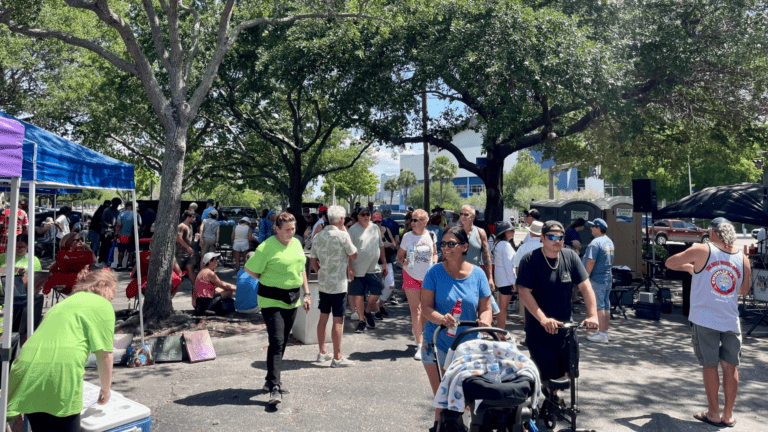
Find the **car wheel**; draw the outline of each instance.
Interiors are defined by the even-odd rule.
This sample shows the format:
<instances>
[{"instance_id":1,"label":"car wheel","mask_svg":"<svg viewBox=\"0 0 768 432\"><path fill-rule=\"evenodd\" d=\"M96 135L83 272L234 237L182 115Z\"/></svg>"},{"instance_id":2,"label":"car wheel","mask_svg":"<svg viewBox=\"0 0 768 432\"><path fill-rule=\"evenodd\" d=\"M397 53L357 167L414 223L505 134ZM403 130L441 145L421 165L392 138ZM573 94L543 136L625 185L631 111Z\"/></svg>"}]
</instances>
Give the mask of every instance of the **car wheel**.
<instances>
[{"instance_id":1,"label":"car wheel","mask_svg":"<svg viewBox=\"0 0 768 432\"><path fill-rule=\"evenodd\" d=\"M666 235L661 234L656 237L656 244L662 246L666 245L667 239Z\"/></svg>"},{"instance_id":2,"label":"car wheel","mask_svg":"<svg viewBox=\"0 0 768 432\"><path fill-rule=\"evenodd\" d=\"M710 240L708 235L704 235L706 236L703 236L701 242L704 243L709 243Z\"/></svg>"}]
</instances>

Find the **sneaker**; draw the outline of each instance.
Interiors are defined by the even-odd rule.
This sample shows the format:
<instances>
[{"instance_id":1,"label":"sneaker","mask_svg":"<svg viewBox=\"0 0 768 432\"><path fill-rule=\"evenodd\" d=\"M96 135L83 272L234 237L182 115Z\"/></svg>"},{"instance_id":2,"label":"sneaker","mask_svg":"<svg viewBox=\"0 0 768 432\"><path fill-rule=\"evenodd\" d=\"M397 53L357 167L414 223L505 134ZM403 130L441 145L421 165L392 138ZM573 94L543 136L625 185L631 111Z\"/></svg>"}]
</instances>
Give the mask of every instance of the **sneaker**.
<instances>
[{"instance_id":1,"label":"sneaker","mask_svg":"<svg viewBox=\"0 0 768 432\"><path fill-rule=\"evenodd\" d=\"M317 362L325 362L333 359L333 354L329 353L321 354L323 353L318 353L317 360Z\"/></svg>"},{"instance_id":2,"label":"sneaker","mask_svg":"<svg viewBox=\"0 0 768 432\"><path fill-rule=\"evenodd\" d=\"M283 385L279 385L280 390L279 390L281 394L288 394L291 392L290 391L287 387ZM267 392L271 391L270 390L269 384L265 382L264 386L262 387L262 391Z\"/></svg>"},{"instance_id":3,"label":"sneaker","mask_svg":"<svg viewBox=\"0 0 768 432\"><path fill-rule=\"evenodd\" d=\"M399 301L394 294L393 294L390 300L390 303L393 305L399 305Z\"/></svg>"},{"instance_id":4,"label":"sneaker","mask_svg":"<svg viewBox=\"0 0 768 432\"><path fill-rule=\"evenodd\" d=\"M355 332L358 333L364 333L366 328L366 326L365 322L361 321L360 321L357 327Z\"/></svg>"},{"instance_id":5,"label":"sneaker","mask_svg":"<svg viewBox=\"0 0 768 432\"><path fill-rule=\"evenodd\" d=\"M273 406L277 405L277 404L281 403L282 399L281 391L280 390L280 386L276 386L270 391L270 395L268 403Z\"/></svg>"},{"instance_id":6,"label":"sneaker","mask_svg":"<svg viewBox=\"0 0 768 432\"><path fill-rule=\"evenodd\" d=\"M357 312L355 312L351 314L350 319L354 321L359 320L359 316Z\"/></svg>"},{"instance_id":7,"label":"sneaker","mask_svg":"<svg viewBox=\"0 0 768 432\"><path fill-rule=\"evenodd\" d=\"M379 311L377 314L380 314L382 317L387 318L389 317L389 314L384 307L385 306L380 306Z\"/></svg>"},{"instance_id":8,"label":"sneaker","mask_svg":"<svg viewBox=\"0 0 768 432\"><path fill-rule=\"evenodd\" d=\"M416 352L414 356L414 360L421 361L422 359L422 351L423 345L418 343Z\"/></svg>"},{"instance_id":9,"label":"sneaker","mask_svg":"<svg viewBox=\"0 0 768 432\"><path fill-rule=\"evenodd\" d=\"M339 361L334 358L331 362L331 367L337 368L354 366L354 362L342 357Z\"/></svg>"},{"instance_id":10,"label":"sneaker","mask_svg":"<svg viewBox=\"0 0 768 432\"><path fill-rule=\"evenodd\" d=\"M607 338L608 341L611 341L611 337L609 333L607 331L605 334Z\"/></svg>"},{"instance_id":11,"label":"sneaker","mask_svg":"<svg viewBox=\"0 0 768 432\"><path fill-rule=\"evenodd\" d=\"M369 327L374 328L375 328L375 320L373 314L369 312L369 313L364 313L365 319Z\"/></svg>"},{"instance_id":12,"label":"sneaker","mask_svg":"<svg viewBox=\"0 0 768 432\"><path fill-rule=\"evenodd\" d=\"M589 341L600 343L605 343L609 342L609 341L608 337L604 334L598 334L586 336Z\"/></svg>"}]
</instances>

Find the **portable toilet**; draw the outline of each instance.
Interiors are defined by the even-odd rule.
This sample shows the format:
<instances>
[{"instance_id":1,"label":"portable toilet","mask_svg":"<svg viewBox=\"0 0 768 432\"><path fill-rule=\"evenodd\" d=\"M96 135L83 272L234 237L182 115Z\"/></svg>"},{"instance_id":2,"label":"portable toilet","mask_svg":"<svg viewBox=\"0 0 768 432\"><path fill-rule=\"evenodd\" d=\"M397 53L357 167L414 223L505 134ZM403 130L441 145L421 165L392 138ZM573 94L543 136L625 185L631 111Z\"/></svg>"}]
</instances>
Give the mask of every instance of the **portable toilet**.
<instances>
[{"instance_id":1,"label":"portable toilet","mask_svg":"<svg viewBox=\"0 0 768 432\"><path fill-rule=\"evenodd\" d=\"M532 202L531 208L536 208L541 213L542 217L541 221L554 220L561 222L566 229L571 223L579 218L582 218L588 221L603 217L603 213L602 209L591 202L579 199L554 199ZM580 230L581 244L586 246L591 240L591 235L588 229ZM583 246L579 255L583 255L585 249Z\"/></svg>"},{"instance_id":2,"label":"portable toilet","mask_svg":"<svg viewBox=\"0 0 768 432\"><path fill-rule=\"evenodd\" d=\"M625 266L631 268L633 278L641 278L643 265L642 254L643 233L642 228L642 214L634 212L633 200L629 197L607 197L591 201L603 210L603 218L608 225L607 234L615 246L613 266Z\"/></svg>"}]
</instances>

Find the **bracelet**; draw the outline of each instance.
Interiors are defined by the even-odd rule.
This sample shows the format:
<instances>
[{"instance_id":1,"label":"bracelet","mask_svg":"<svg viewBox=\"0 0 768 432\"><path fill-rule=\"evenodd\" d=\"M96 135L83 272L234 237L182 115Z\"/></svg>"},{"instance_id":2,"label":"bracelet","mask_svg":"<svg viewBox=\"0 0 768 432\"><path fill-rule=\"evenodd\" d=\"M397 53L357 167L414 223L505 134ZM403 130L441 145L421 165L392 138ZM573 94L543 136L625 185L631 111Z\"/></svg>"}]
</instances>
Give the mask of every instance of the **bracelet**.
<instances>
[{"instance_id":1,"label":"bracelet","mask_svg":"<svg viewBox=\"0 0 768 432\"><path fill-rule=\"evenodd\" d=\"M307 297L309 297L311 296L311 292L305 292L304 295L305 299Z\"/></svg>"}]
</instances>

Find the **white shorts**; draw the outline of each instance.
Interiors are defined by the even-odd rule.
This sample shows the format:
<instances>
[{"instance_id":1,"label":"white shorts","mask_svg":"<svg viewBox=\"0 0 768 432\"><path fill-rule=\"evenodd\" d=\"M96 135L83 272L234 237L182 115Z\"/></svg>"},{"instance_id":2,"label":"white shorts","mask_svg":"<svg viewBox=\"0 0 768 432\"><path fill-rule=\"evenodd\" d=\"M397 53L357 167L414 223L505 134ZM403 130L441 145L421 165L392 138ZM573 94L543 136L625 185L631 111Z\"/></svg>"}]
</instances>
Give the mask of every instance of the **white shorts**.
<instances>
[{"instance_id":1,"label":"white shorts","mask_svg":"<svg viewBox=\"0 0 768 432\"><path fill-rule=\"evenodd\" d=\"M233 243L232 247L234 251L239 252L246 252L250 249L250 245L248 240L235 240Z\"/></svg>"},{"instance_id":2,"label":"white shorts","mask_svg":"<svg viewBox=\"0 0 768 432\"><path fill-rule=\"evenodd\" d=\"M384 280L384 284L385 288L393 287L395 284L394 276L393 267L392 263L388 263L387 268L388 272Z\"/></svg>"}]
</instances>

